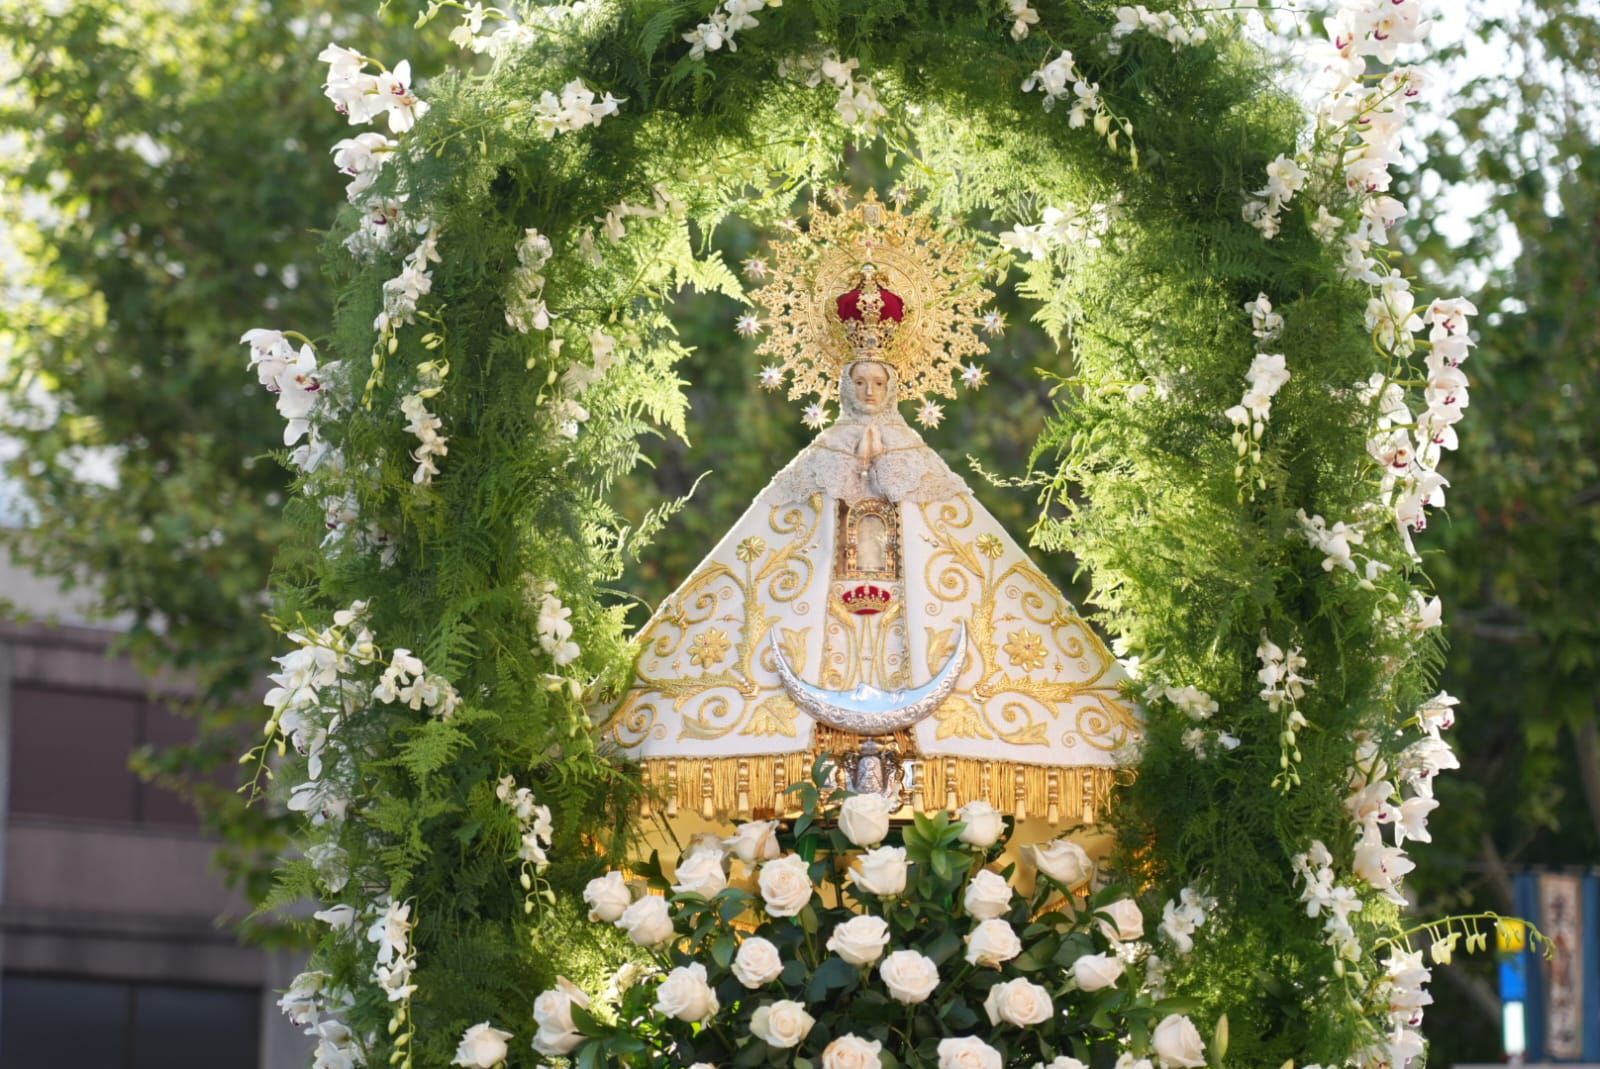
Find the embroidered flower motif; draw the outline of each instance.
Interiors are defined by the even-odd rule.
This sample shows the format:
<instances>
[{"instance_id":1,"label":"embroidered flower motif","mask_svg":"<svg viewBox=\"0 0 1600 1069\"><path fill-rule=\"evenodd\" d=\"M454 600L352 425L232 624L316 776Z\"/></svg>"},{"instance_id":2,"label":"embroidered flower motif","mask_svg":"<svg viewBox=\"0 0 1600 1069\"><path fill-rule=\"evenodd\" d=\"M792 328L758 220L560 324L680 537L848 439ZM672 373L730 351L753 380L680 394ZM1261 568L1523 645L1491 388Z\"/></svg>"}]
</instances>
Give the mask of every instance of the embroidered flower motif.
<instances>
[{"instance_id":1,"label":"embroidered flower motif","mask_svg":"<svg viewBox=\"0 0 1600 1069\"><path fill-rule=\"evenodd\" d=\"M1003 648L1013 664L1027 672L1044 667L1046 656L1042 640L1037 633L1026 630L1019 630L1011 633Z\"/></svg>"},{"instance_id":2,"label":"embroidered flower motif","mask_svg":"<svg viewBox=\"0 0 1600 1069\"><path fill-rule=\"evenodd\" d=\"M722 661L727 654L731 645L726 634L720 629L713 628L699 634L690 646L689 653L691 662L705 669L710 669Z\"/></svg>"},{"instance_id":3,"label":"embroidered flower motif","mask_svg":"<svg viewBox=\"0 0 1600 1069\"><path fill-rule=\"evenodd\" d=\"M998 559L1003 553L1003 545L1000 539L992 533L985 533L976 539L976 548L981 555L992 560Z\"/></svg>"},{"instance_id":4,"label":"embroidered flower motif","mask_svg":"<svg viewBox=\"0 0 1600 1069\"><path fill-rule=\"evenodd\" d=\"M765 541L759 536L750 536L740 542L737 546L735 552L736 557L740 562L749 563L757 559L765 553L767 548Z\"/></svg>"}]
</instances>

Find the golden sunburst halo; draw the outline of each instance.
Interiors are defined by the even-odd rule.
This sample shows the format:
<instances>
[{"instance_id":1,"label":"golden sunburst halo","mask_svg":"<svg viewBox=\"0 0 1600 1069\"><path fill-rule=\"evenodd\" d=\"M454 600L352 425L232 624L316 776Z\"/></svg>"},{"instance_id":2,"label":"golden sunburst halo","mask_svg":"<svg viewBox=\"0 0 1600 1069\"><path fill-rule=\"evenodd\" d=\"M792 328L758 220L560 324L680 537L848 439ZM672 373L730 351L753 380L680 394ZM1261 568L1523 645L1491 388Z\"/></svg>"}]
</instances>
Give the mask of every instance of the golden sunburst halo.
<instances>
[{"instance_id":1,"label":"golden sunburst halo","mask_svg":"<svg viewBox=\"0 0 1600 1069\"><path fill-rule=\"evenodd\" d=\"M772 243L770 262L762 263L767 283L751 295L764 310L771 332L756 352L774 358L776 367L791 376L789 397L834 398L842 368L858 359L878 359L896 368L902 400L925 400L932 396L955 397L964 359L988 351L980 335L992 292L983 286L973 244L943 231L929 215L885 204L871 191L854 207L813 204L808 226ZM840 297L857 294L863 314L853 322L841 318ZM879 329L880 295L899 298L903 305L898 323L885 308Z\"/></svg>"}]
</instances>

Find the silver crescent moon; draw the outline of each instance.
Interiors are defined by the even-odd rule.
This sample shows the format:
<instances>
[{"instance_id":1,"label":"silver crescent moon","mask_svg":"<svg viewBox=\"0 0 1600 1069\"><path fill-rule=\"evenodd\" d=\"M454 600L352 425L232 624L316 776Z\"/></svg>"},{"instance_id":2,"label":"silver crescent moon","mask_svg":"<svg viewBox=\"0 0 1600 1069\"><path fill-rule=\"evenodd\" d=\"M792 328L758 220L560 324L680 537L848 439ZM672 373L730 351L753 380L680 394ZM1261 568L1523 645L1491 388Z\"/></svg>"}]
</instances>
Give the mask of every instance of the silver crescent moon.
<instances>
[{"instance_id":1,"label":"silver crescent moon","mask_svg":"<svg viewBox=\"0 0 1600 1069\"><path fill-rule=\"evenodd\" d=\"M931 715L953 691L966 660L967 634L963 620L959 625L954 648L946 663L929 682L917 688L885 691L863 684L849 691L829 690L812 685L799 678L787 661L774 634L769 637L778 673L785 690L798 708L821 723L841 731L859 735L886 735L911 726Z\"/></svg>"}]
</instances>

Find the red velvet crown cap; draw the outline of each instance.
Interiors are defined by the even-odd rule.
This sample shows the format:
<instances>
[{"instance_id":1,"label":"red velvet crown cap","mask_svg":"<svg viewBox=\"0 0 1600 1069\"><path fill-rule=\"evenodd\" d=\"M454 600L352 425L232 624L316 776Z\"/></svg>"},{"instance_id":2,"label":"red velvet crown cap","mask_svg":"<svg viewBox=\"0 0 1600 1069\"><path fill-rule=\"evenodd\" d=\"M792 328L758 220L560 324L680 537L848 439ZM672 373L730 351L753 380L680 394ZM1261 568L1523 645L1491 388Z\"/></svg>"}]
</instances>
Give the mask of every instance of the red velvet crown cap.
<instances>
[{"instance_id":1,"label":"red velvet crown cap","mask_svg":"<svg viewBox=\"0 0 1600 1069\"><path fill-rule=\"evenodd\" d=\"M863 318L859 303L862 295L861 287L857 287L849 292L841 295L837 299L837 310L839 318L844 321L859 321ZM904 305L902 298L888 289L880 288L879 293L882 303L879 322L890 321L898 322L903 319Z\"/></svg>"}]
</instances>

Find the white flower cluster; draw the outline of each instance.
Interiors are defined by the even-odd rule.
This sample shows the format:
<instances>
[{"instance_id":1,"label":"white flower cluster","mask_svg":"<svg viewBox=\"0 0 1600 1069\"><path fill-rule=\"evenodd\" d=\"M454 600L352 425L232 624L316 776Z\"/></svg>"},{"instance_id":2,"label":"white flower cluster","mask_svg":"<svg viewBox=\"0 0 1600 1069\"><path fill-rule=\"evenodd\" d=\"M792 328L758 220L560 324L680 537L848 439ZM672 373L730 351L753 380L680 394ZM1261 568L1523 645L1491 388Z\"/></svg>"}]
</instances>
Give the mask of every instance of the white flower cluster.
<instances>
[{"instance_id":1,"label":"white flower cluster","mask_svg":"<svg viewBox=\"0 0 1600 1069\"><path fill-rule=\"evenodd\" d=\"M1044 209L1039 224L1019 225L999 235L999 244L1004 248L1014 249L1034 260L1045 259L1058 249L1091 249L1100 247L1109 223L1109 207L1101 202L1084 209L1069 205L1067 209L1050 206Z\"/></svg>"},{"instance_id":2,"label":"white flower cluster","mask_svg":"<svg viewBox=\"0 0 1600 1069\"><path fill-rule=\"evenodd\" d=\"M1238 458L1234 476L1242 483L1250 482L1264 489L1264 478L1251 474L1261 461L1261 441L1271 414L1271 401L1291 377L1283 354L1257 353L1246 373L1247 386L1239 404L1228 408L1224 414L1234 426L1232 438Z\"/></svg>"},{"instance_id":3,"label":"white flower cluster","mask_svg":"<svg viewBox=\"0 0 1600 1069\"><path fill-rule=\"evenodd\" d=\"M436 361L430 361L418 367L419 388L401 398L400 409L407 419L406 430L418 439L418 446L408 454L417 465L412 478L413 485L427 485L440 472L434 459L448 454L448 439L439 433L443 422L426 408L427 401L441 391L448 367Z\"/></svg>"},{"instance_id":4,"label":"white flower cluster","mask_svg":"<svg viewBox=\"0 0 1600 1069\"><path fill-rule=\"evenodd\" d=\"M400 274L383 284L383 308L375 318L373 326L380 336L380 341L390 335L398 328L414 321L419 299L431 291L432 281L430 265L441 261L437 249L438 229L426 220L413 224L421 237L418 243L404 259Z\"/></svg>"},{"instance_id":5,"label":"white flower cluster","mask_svg":"<svg viewBox=\"0 0 1600 1069\"><path fill-rule=\"evenodd\" d=\"M346 186L347 199L353 204L358 204L376 181L383 168L399 146L398 142L377 131L369 131L336 142L331 150L335 166L352 180Z\"/></svg>"},{"instance_id":6,"label":"white flower cluster","mask_svg":"<svg viewBox=\"0 0 1600 1069\"><path fill-rule=\"evenodd\" d=\"M1393 517L1408 553L1415 557L1411 534L1427 527L1426 508L1442 506L1448 480L1437 470L1444 451L1458 447L1456 427L1469 403L1469 382L1461 368L1473 345L1468 321L1478 310L1464 298L1434 300L1420 317L1410 314L1409 292L1390 285L1383 295L1373 299L1383 310L1369 309L1369 321L1375 321L1375 330L1392 329L1403 342L1396 349L1410 351L1411 333L1429 327L1428 349L1425 358L1424 412L1413 422L1402 387L1377 375L1363 387L1363 397L1376 406L1375 432L1368 442L1368 452L1381 466L1380 506Z\"/></svg>"},{"instance_id":7,"label":"white flower cluster","mask_svg":"<svg viewBox=\"0 0 1600 1069\"><path fill-rule=\"evenodd\" d=\"M1250 316L1252 333L1259 342L1268 342L1276 339L1281 335L1285 322L1282 315L1274 310L1272 302L1265 293L1259 293L1256 299L1245 303L1243 308Z\"/></svg>"},{"instance_id":8,"label":"white flower cluster","mask_svg":"<svg viewBox=\"0 0 1600 1069\"><path fill-rule=\"evenodd\" d=\"M1345 806L1358 835L1351 863L1353 875L1393 904L1405 904L1399 883L1415 866L1405 852L1406 841L1431 842L1427 819L1437 806L1432 783L1439 772L1459 767L1459 762L1440 734L1454 725L1455 698L1442 691L1416 709L1414 722L1421 734L1398 754L1391 769L1372 735L1355 736L1356 756ZM1385 1035L1380 1048L1368 1053L1363 1064L1402 1067L1422 1052L1422 1011L1432 1000L1424 988L1431 975L1422 965L1421 952L1404 951L1393 946L1378 984L1380 997L1388 1009ZM1311 917L1327 914L1328 942L1340 956L1336 966L1342 972L1344 961L1358 961L1362 950L1347 918L1363 908L1357 890L1337 884L1332 855L1321 841L1313 841L1307 852L1292 859L1296 875L1304 884L1301 897ZM1436 952L1436 960L1447 960L1455 941L1448 938ZM1392 828L1392 843L1385 839L1384 827Z\"/></svg>"},{"instance_id":9,"label":"white flower cluster","mask_svg":"<svg viewBox=\"0 0 1600 1069\"><path fill-rule=\"evenodd\" d=\"M782 852L775 820L742 823L731 837L698 836L678 862L670 897L637 892L615 869L591 881L582 892L593 922L613 924L640 946L658 952L675 946L681 935L674 919L684 900L714 899L728 889L733 866L745 865L754 876L761 909L769 919L794 919L817 901L810 863L797 854ZM892 926L870 906L906 894L910 868L904 847L883 846L899 804L873 794L847 797L837 814L838 831L862 852L848 869L847 879L867 908L838 918L826 935L825 951L880 982L888 998L909 1008L928 1003L944 983L939 964L916 949L892 947ZM999 969L1024 953L1023 938L1007 919L1016 897L1005 875L980 867L963 889L961 910L975 923L965 936L963 960L968 969ZM1078 955L1070 967L1072 987L1087 994L1117 985L1131 962L1146 954L1144 916L1135 900L1124 898L1095 908L1092 927L1104 935L1110 951ZM660 978L651 1012L664 1020L711 1028L724 1003L705 963L692 961L674 966ZM1025 976L990 984L982 1005L991 1025L1028 1029L1051 1021L1061 1012L1050 990ZM748 1022L749 1035L770 1049L797 1050L829 1010L785 997L757 1004ZM585 1039L573 1018L573 1006L590 1007L588 995L560 979L556 988L541 993L534 1008L540 1029L534 1048L550 1056L570 1056ZM787 975L792 964L773 940L744 929L726 968L754 1002ZM1038 885L1046 896L1085 887L1094 875L1094 862L1074 842L1059 840L1024 851L1044 879ZM1204 1066L1205 1046L1191 1020L1171 1014L1157 1025L1151 1043L1164 1068ZM883 1069L883 1045L833 1028L833 1037L819 1056L821 1069ZM967 1035L941 1040L937 1064L945 1069L993 1069L1002 1065L1004 1054L981 1038ZM979 850L993 849L1005 834L1005 820L988 802L975 801L960 809L960 841ZM1182 943L1216 903L1187 889L1180 912L1169 908ZM1082 1062L1059 1057L1043 1069L1083 1069ZM1153 1069L1152 1062L1129 1058L1125 1065ZM613 986L620 992L638 982L635 976Z\"/></svg>"},{"instance_id":10,"label":"white flower cluster","mask_svg":"<svg viewBox=\"0 0 1600 1069\"><path fill-rule=\"evenodd\" d=\"M1268 239L1276 237L1281 228L1281 219L1284 209L1297 193L1305 187L1308 175L1301 163L1280 153L1266 168L1267 185L1255 193L1253 199L1247 200L1242 211L1244 219Z\"/></svg>"},{"instance_id":11,"label":"white flower cluster","mask_svg":"<svg viewBox=\"0 0 1600 1069\"><path fill-rule=\"evenodd\" d=\"M1293 856L1291 865L1299 881L1303 884L1300 901L1306 905L1307 915L1313 918L1325 916L1324 929L1327 934L1326 943L1336 951L1340 970L1344 961L1360 961L1361 944L1349 920L1351 915L1360 911L1363 904L1355 889L1337 883L1332 854L1320 840L1313 840L1306 852Z\"/></svg>"},{"instance_id":12,"label":"white flower cluster","mask_svg":"<svg viewBox=\"0 0 1600 1069\"><path fill-rule=\"evenodd\" d=\"M1162 38L1175 46L1192 46L1204 43L1208 38L1208 32L1203 25L1186 26L1173 12L1152 12L1142 5L1120 6L1116 9L1116 22L1112 30L1113 53L1121 39L1141 30Z\"/></svg>"},{"instance_id":13,"label":"white flower cluster","mask_svg":"<svg viewBox=\"0 0 1600 1069\"><path fill-rule=\"evenodd\" d=\"M308 781L291 789L287 804L291 811L306 813L315 825L340 824L348 808L353 775L347 748L339 742L339 729L348 718L365 708L367 693L354 679L358 667L376 664L380 656L365 622L367 605L359 601L335 614L333 625L315 633L290 632L287 636L298 648L274 659L279 669L268 677L272 684L263 701L272 710L266 728L269 737L281 737L307 760ZM337 891L345 881L341 853L328 853L323 877L330 890Z\"/></svg>"},{"instance_id":14,"label":"white flower cluster","mask_svg":"<svg viewBox=\"0 0 1600 1069\"><path fill-rule=\"evenodd\" d=\"M553 827L551 811L547 806L538 804L530 789L517 786L513 777L508 774L500 779L496 787L496 798L511 810L519 823L520 839L518 859L532 866L535 873L542 873L549 865L547 850L552 842Z\"/></svg>"},{"instance_id":15,"label":"white flower cluster","mask_svg":"<svg viewBox=\"0 0 1600 1069\"><path fill-rule=\"evenodd\" d=\"M882 105L870 80L856 77L860 64L857 58L842 59L835 53L819 53L780 61L778 70L781 76L793 75L801 79L806 86L814 88L827 81L840 91L834 108L844 123L868 136L876 134L880 122L888 116L887 109Z\"/></svg>"},{"instance_id":16,"label":"white flower cluster","mask_svg":"<svg viewBox=\"0 0 1600 1069\"><path fill-rule=\"evenodd\" d=\"M576 79L564 85L559 95L545 90L534 107L533 118L542 135L551 139L559 133L573 132L589 126L598 126L605 118L617 113L623 100L614 97L608 92L599 98L581 79Z\"/></svg>"},{"instance_id":17,"label":"white flower cluster","mask_svg":"<svg viewBox=\"0 0 1600 1069\"><path fill-rule=\"evenodd\" d=\"M596 226L600 237L613 244L621 241L627 236L629 219L681 218L683 211L683 202L658 182L652 189L652 204L638 205L623 201L608 208L604 215L594 217L595 226L586 226L577 233L577 244L579 255L592 266L599 267L603 262L603 251L597 240Z\"/></svg>"},{"instance_id":18,"label":"white flower cluster","mask_svg":"<svg viewBox=\"0 0 1600 1069\"><path fill-rule=\"evenodd\" d=\"M1325 555L1320 564L1324 571L1344 570L1358 577L1358 584L1365 589L1372 589L1377 578L1390 569L1388 565L1374 558L1356 554L1355 549L1364 543L1365 535L1362 530L1339 520L1330 526L1324 516L1307 514L1303 508L1297 511L1298 532L1315 549ZM1358 569L1358 558L1362 563Z\"/></svg>"},{"instance_id":19,"label":"white flower cluster","mask_svg":"<svg viewBox=\"0 0 1600 1069\"><path fill-rule=\"evenodd\" d=\"M366 1054L363 1047L349 1027L339 1020L330 1018L320 1022L315 1031L317 1043L313 1053L312 1069L355 1069L366 1064Z\"/></svg>"},{"instance_id":20,"label":"white flower cluster","mask_svg":"<svg viewBox=\"0 0 1600 1069\"><path fill-rule=\"evenodd\" d=\"M312 1069L352 1069L366 1064L366 1051L351 1029L334 1015L348 1011L355 1002L349 991L333 984L330 975L313 969L297 976L277 1004L291 1022L317 1038ZM389 1001L405 1004L417 988L411 979L416 965L409 905L392 902L385 897L374 903L363 915L369 924L365 939L377 946L371 977ZM338 905L316 912L315 919L326 922L337 932L352 936L357 930L358 912L350 905Z\"/></svg>"},{"instance_id":21,"label":"white flower cluster","mask_svg":"<svg viewBox=\"0 0 1600 1069\"><path fill-rule=\"evenodd\" d=\"M297 353L286 332L256 327L245 332L239 341L250 346L249 369L255 371L261 385L277 395L276 409L286 421L283 438L284 446L293 445L312 430L311 415L322 395L323 381L319 374L316 354L310 343L299 336L303 343Z\"/></svg>"},{"instance_id":22,"label":"white flower cluster","mask_svg":"<svg viewBox=\"0 0 1600 1069\"><path fill-rule=\"evenodd\" d=\"M1257 674L1262 687L1260 695L1272 712L1282 714L1280 769L1272 784L1286 790L1300 783L1299 771L1294 767L1302 758L1296 741L1300 730L1309 723L1297 707L1306 690L1314 682L1300 673L1307 663L1299 647L1284 650L1278 646L1263 631L1257 653L1262 666Z\"/></svg>"},{"instance_id":23,"label":"white flower cluster","mask_svg":"<svg viewBox=\"0 0 1600 1069\"><path fill-rule=\"evenodd\" d=\"M337 44L329 44L317 57L329 66L324 93L352 125L368 124L383 115L391 132L397 134L409 131L429 107L412 92L409 61L402 61L391 71L371 58ZM367 67L377 67L376 72L369 72Z\"/></svg>"},{"instance_id":24,"label":"white flower cluster","mask_svg":"<svg viewBox=\"0 0 1600 1069\"><path fill-rule=\"evenodd\" d=\"M389 1002L406 1002L417 989L411 978L417 964L412 938L414 924L409 903L394 902L385 896L377 901L369 911L370 924L366 936L367 941L376 945L377 950L371 978L383 990Z\"/></svg>"},{"instance_id":25,"label":"white flower cluster","mask_svg":"<svg viewBox=\"0 0 1600 1069\"><path fill-rule=\"evenodd\" d=\"M558 667L566 666L578 658L581 651L577 643L572 640L573 628L570 621L571 609L565 606L557 594L557 588L555 582L546 582L541 586L537 625L541 646L552 658Z\"/></svg>"},{"instance_id":26,"label":"white flower cluster","mask_svg":"<svg viewBox=\"0 0 1600 1069\"><path fill-rule=\"evenodd\" d=\"M1422 41L1430 24L1421 14L1423 0L1344 0L1327 23L1327 85L1317 107L1316 149L1301 152L1293 160L1281 155L1268 167L1268 185L1244 204L1243 217L1270 239L1277 234L1283 209L1306 184L1309 171L1332 177L1357 198L1358 224L1345 238L1347 276L1375 282L1375 261L1369 253L1373 244L1387 244L1387 230L1405 213L1401 204L1386 194L1391 182L1390 167L1399 160L1398 147L1409 104L1422 92L1423 76L1414 68L1398 66L1377 77L1367 74L1368 57L1392 67L1401 46ZM1329 211L1321 204L1311 229L1324 240L1331 241L1345 222Z\"/></svg>"},{"instance_id":27,"label":"white flower cluster","mask_svg":"<svg viewBox=\"0 0 1600 1069\"><path fill-rule=\"evenodd\" d=\"M1431 981L1431 971L1424 965L1422 951L1405 951L1393 946L1384 963L1384 974L1380 984L1382 1000L1387 1009L1388 1030L1380 1047L1368 1053L1367 1064L1392 1066L1401 1069L1424 1053L1425 1043L1421 1028L1425 1008L1434 1001L1425 986Z\"/></svg>"},{"instance_id":28,"label":"white flower cluster","mask_svg":"<svg viewBox=\"0 0 1600 1069\"><path fill-rule=\"evenodd\" d=\"M1111 120L1101 100L1098 83L1090 83L1078 68L1071 52L1063 50L1060 54L1030 75L1022 84L1022 91L1028 93L1037 89L1045 95L1044 106L1046 111L1052 110L1060 100L1070 97L1069 125L1074 128L1082 127L1092 119L1098 132L1104 135Z\"/></svg>"},{"instance_id":29,"label":"white flower cluster","mask_svg":"<svg viewBox=\"0 0 1600 1069\"><path fill-rule=\"evenodd\" d=\"M1216 909L1217 903L1216 899L1193 887L1181 888L1178 900L1169 900L1164 904L1160 931L1173 945L1179 954L1185 955L1193 951L1193 934L1205 924L1210 914Z\"/></svg>"},{"instance_id":30,"label":"white flower cluster","mask_svg":"<svg viewBox=\"0 0 1600 1069\"><path fill-rule=\"evenodd\" d=\"M357 227L343 240L343 245L352 256L363 261L371 261L380 255L392 252L402 236L412 233L425 233L432 224L426 219L414 221L405 214L404 207L407 196L377 197L369 193L363 197L362 214Z\"/></svg>"},{"instance_id":31,"label":"white flower cluster","mask_svg":"<svg viewBox=\"0 0 1600 1069\"><path fill-rule=\"evenodd\" d=\"M507 324L520 333L548 330L552 317L543 298L543 291L546 280L541 272L553 255L553 248L549 239L534 228L527 228L517 247L518 267L513 271L510 292L506 304L505 316Z\"/></svg>"},{"instance_id":32,"label":"white flower cluster","mask_svg":"<svg viewBox=\"0 0 1600 1069\"><path fill-rule=\"evenodd\" d=\"M700 23L692 32L682 35L683 40L691 44L690 59L702 60L707 52L714 52L726 47L730 52L737 51L736 36L741 31L757 27L759 23L754 14L768 7L774 8L782 6L782 0L724 0L720 8L715 10L708 21Z\"/></svg>"},{"instance_id":33,"label":"white flower cluster","mask_svg":"<svg viewBox=\"0 0 1600 1069\"><path fill-rule=\"evenodd\" d=\"M317 1039L314 1057L314 1069L350 1069L365 1064L365 1054L350 1029L336 1016L347 1012L355 1004L350 991L334 984L331 976L324 972L309 970L296 976L276 1004L294 1026L303 1029L304 1033Z\"/></svg>"},{"instance_id":34,"label":"white flower cluster","mask_svg":"<svg viewBox=\"0 0 1600 1069\"><path fill-rule=\"evenodd\" d=\"M1002 0L1008 17L1012 20L1010 33L1013 41L1021 41L1029 35L1032 26L1037 24L1039 20L1038 12L1029 5L1028 0Z\"/></svg>"},{"instance_id":35,"label":"white flower cluster","mask_svg":"<svg viewBox=\"0 0 1600 1069\"><path fill-rule=\"evenodd\" d=\"M537 38L534 27L520 21L515 14L498 7L486 7L478 0L462 6L460 22L450 31L448 38L452 43L475 54L497 58L513 49L532 42ZM443 5L434 0L420 21L427 21ZM488 33L483 32L485 22L490 19L496 20L498 24ZM540 14L549 18L550 9L541 9Z\"/></svg>"},{"instance_id":36,"label":"white flower cluster","mask_svg":"<svg viewBox=\"0 0 1600 1069\"><path fill-rule=\"evenodd\" d=\"M1180 737L1180 743L1200 761L1208 760L1215 752L1230 752L1242 744L1240 739L1228 731L1209 724L1210 719L1219 709L1219 703L1206 692L1191 685L1174 686L1164 679L1153 677L1149 686L1144 689L1144 700L1148 703L1165 700L1193 723Z\"/></svg>"},{"instance_id":37,"label":"white flower cluster","mask_svg":"<svg viewBox=\"0 0 1600 1069\"><path fill-rule=\"evenodd\" d=\"M616 339L600 330L591 331L588 339L592 357L590 363L574 362L561 375L562 397L551 407L557 434L567 440L576 439L583 425L589 418L590 413L580 400L591 388L601 381L616 363ZM559 353L563 339L556 339L552 344L552 350Z\"/></svg>"},{"instance_id":38,"label":"white flower cluster","mask_svg":"<svg viewBox=\"0 0 1600 1069\"><path fill-rule=\"evenodd\" d=\"M416 657L409 649L398 647L393 650L389 661L372 693L373 700L389 704L399 703L416 712L425 708L442 720L449 720L460 706L461 698L449 682L441 676L428 670L420 658Z\"/></svg>"}]
</instances>

